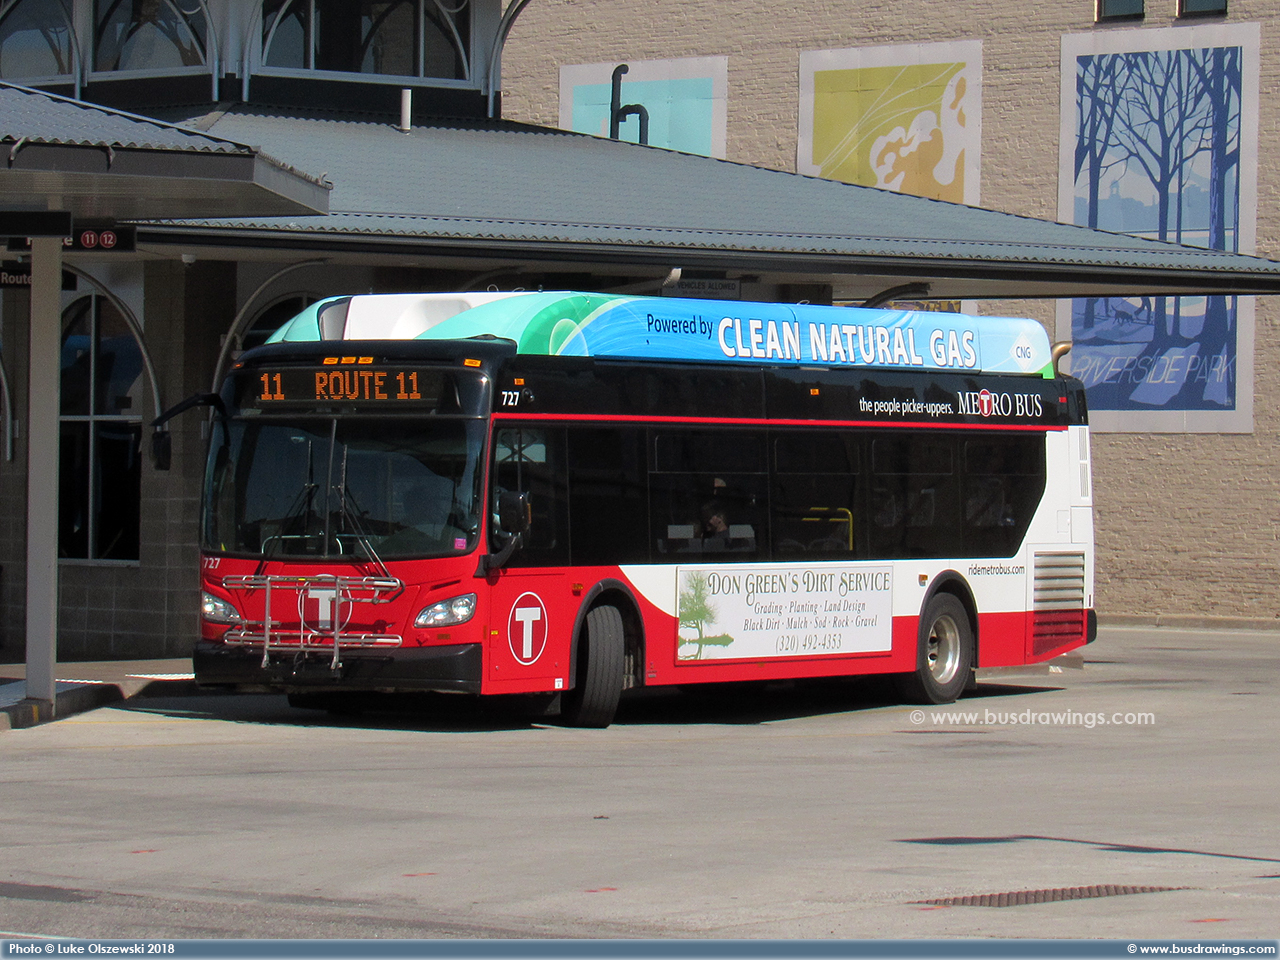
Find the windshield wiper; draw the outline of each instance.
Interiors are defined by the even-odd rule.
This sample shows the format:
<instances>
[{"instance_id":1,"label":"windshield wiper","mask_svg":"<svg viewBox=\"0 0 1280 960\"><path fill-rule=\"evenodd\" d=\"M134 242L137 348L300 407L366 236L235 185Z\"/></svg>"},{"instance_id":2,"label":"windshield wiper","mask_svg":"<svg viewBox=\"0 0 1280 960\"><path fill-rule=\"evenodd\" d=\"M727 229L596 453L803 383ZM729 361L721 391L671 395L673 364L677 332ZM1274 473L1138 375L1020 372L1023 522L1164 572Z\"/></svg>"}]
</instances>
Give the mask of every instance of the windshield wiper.
<instances>
[{"instance_id":1,"label":"windshield wiper","mask_svg":"<svg viewBox=\"0 0 1280 960\"><path fill-rule=\"evenodd\" d=\"M340 524L340 534L345 532L349 521L356 541L376 567L381 575L390 579L392 575L370 541L368 533L360 519L364 512L356 500L347 483L347 471L349 447L343 443L340 481L337 487L341 505Z\"/></svg>"},{"instance_id":2,"label":"windshield wiper","mask_svg":"<svg viewBox=\"0 0 1280 960\"><path fill-rule=\"evenodd\" d=\"M288 539L306 540L309 536L307 532L310 519L314 516L315 494L319 486L314 477L314 465L312 459L313 441L307 440L307 451L308 474L306 482L280 520L280 532L261 541L259 546L265 558L272 554L268 549L268 544L282 544ZM301 525L298 533L290 532L292 528Z\"/></svg>"}]
</instances>

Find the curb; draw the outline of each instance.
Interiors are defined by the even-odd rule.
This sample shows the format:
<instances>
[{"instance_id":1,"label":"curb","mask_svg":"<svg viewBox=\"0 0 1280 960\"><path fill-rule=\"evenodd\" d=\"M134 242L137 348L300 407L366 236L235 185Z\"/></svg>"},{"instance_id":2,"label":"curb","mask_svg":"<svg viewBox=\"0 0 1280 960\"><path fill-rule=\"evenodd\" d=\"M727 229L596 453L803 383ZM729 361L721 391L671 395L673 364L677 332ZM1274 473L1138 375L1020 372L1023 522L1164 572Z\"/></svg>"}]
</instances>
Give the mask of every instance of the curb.
<instances>
[{"instance_id":1,"label":"curb","mask_svg":"<svg viewBox=\"0 0 1280 960\"><path fill-rule=\"evenodd\" d=\"M56 710L50 710L50 701L25 698L12 703L0 704L0 732L28 728L131 699L192 695L199 691L193 680L144 680L139 683L120 684L109 682L75 683L58 682L61 689L56 690Z\"/></svg>"},{"instance_id":2,"label":"curb","mask_svg":"<svg viewBox=\"0 0 1280 960\"><path fill-rule=\"evenodd\" d=\"M118 685L104 683L75 685L74 687L56 692L56 710L51 711L49 700L23 699L15 703L0 707L0 729L24 729L64 717L121 701L126 697Z\"/></svg>"},{"instance_id":3,"label":"curb","mask_svg":"<svg viewBox=\"0 0 1280 960\"><path fill-rule=\"evenodd\" d=\"M1152 629L1187 629L1236 630L1275 632L1280 630L1280 618L1256 618L1175 614L1100 614L1098 618L1099 627L1147 628Z\"/></svg>"}]
</instances>

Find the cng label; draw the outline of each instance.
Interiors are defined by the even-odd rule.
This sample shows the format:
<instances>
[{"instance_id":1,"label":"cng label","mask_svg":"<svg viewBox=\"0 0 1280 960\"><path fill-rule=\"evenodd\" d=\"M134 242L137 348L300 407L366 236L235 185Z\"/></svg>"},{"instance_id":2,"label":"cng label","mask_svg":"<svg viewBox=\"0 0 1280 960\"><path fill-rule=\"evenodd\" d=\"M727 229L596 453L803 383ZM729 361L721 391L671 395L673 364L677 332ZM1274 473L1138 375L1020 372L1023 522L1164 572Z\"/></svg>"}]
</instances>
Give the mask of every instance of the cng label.
<instances>
[{"instance_id":1,"label":"cng label","mask_svg":"<svg viewBox=\"0 0 1280 960\"><path fill-rule=\"evenodd\" d=\"M548 616L545 606L537 594L527 591L518 597L513 605L508 622L508 643L514 657L520 664L531 665L537 661L545 648L548 632Z\"/></svg>"}]
</instances>

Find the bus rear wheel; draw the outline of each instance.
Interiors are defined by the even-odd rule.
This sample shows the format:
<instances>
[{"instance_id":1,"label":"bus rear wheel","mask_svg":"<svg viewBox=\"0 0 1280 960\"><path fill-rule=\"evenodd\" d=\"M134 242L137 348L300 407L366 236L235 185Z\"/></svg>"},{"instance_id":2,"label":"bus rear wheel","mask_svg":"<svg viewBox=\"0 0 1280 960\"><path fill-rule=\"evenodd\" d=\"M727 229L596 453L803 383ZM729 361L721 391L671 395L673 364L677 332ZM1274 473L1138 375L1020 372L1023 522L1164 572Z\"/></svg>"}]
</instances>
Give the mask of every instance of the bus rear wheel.
<instances>
[{"instance_id":1,"label":"bus rear wheel","mask_svg":"<svg viewBox=\"0 0 1280 960\"><path fill-rule=\"evenodd\" d=\"M928 601L920 619L918 639L917 668L913 673L900 675L898 684L899 692L909 702L925 704L951 703L958 699L971 679L974 665L974 639L967 612L961 602L951 594L939 593Z\"/></svg>"},{"instance_id":2,"label":"bus rear wheel","mask_svg":"<svg viewBox=\"0 0 1280 960\"><path fill-rule=\"evenodd\" d=\"M561 704L561 720L572 726L604 728L611 723L616 712L623 684L625 645L623 618L618 608L605 604L588 611L584 632L579 642L575 687L563 694Z\"/></svg>"}]
</instances>

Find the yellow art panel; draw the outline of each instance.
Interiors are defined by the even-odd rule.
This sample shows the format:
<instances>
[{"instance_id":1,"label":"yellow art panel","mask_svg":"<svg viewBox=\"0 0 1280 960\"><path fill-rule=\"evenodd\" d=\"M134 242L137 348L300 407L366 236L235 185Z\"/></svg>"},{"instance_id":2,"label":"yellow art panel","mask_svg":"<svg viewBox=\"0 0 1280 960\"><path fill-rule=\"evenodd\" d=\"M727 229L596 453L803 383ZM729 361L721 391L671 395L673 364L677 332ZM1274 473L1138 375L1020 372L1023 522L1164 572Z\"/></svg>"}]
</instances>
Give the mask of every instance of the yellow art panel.
<instances>
[{"instance_id":1,"label":"yellow art panel","mask_svg":"<svg viewBox=\"0 0 1280 960\"><path fill-rule=\"evenodd\" d=\"M936 63L815 71L813 157L822 177L942 200L965 202L965 155L969 136L966 112L969 64L963 63Z\"/></svg>"}]
</instances>

